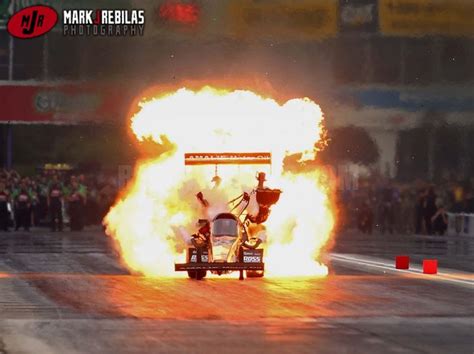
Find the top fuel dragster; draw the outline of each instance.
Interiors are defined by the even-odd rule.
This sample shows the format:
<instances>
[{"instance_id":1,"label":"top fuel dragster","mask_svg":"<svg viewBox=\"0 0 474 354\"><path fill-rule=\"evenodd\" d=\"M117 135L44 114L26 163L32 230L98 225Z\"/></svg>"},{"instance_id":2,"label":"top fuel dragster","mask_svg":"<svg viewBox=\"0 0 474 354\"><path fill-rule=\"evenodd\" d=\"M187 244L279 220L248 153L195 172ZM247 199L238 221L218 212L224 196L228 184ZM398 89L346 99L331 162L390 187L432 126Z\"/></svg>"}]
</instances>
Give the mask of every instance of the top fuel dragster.
<instances>
[{"instance_id":1,"label":"top fuel dragster","mask_svg":"<svg viewBox=\"0 0 474 354\"><path fill-rule=\"evenodd\" d=\"M250 233L249 228L250 224L259 225L266 221L270 213L270 207L279 201L281 190L264 187L265 175L264 171L257 174L258 186L249 193L245 192L228 203L234 206L230 211L217 214L212 220L200 219L197 224L198 230L191 238L191 245L187 248L186 257L186 263L175 264L175 271L187 271L190 278L200 280L205 277L208 271L219 275L235 271L240 271L240 279L244 280L244 270L248 277L263 277L264 271L262 239ZM271 164L271 153L194 153L185 155L185 165L228 164ZM253 214L246 212L253 194L258 204L258 212ZM203 207L208 207L209 203L200 191L196 196ZM216 175L213 180L217 183L220 178Z\"/></svg>"}]
</instances>

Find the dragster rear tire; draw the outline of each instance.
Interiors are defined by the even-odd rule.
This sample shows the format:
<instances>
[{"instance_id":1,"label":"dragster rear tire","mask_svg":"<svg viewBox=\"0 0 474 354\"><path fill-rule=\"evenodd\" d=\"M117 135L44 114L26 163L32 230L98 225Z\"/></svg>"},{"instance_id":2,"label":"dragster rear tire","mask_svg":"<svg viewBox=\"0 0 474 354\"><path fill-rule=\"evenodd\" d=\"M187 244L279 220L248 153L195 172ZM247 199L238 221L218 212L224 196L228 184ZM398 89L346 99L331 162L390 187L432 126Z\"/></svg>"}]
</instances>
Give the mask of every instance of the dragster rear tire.
<instances>
[{"instance_id":1,"label":"dragster rear tire","mask_svg":"<svg viewBox=\"0 0 474 354\"><path fill-rule=\"evenodd\" d=\"M262 270L247 270L246 273L246 277L249 278L262 278L264 275L264 271Z\"/></svg>"},{"instance_id":2,"label":"dragster rear tire","mask_svg":"<svg viewBox=\"0 0 474 354\"><path fill-rule=\"evenodd\" d=\"M205 270L188 270L187 273L188 273L188 277L192 279L201 280L206 277L207 271Z\"/></svg>"},{"instance_id":3,"label":"dragster rear tire","mask_svg":"<svg viewBox=\"0 0 474 354\"><path fill-rule=\"evenodd\" d=\"M196 276L196 278L197 280L201 280L206 277L207 271L205 270L198 270Z\"/></svg>"}]
</instances>

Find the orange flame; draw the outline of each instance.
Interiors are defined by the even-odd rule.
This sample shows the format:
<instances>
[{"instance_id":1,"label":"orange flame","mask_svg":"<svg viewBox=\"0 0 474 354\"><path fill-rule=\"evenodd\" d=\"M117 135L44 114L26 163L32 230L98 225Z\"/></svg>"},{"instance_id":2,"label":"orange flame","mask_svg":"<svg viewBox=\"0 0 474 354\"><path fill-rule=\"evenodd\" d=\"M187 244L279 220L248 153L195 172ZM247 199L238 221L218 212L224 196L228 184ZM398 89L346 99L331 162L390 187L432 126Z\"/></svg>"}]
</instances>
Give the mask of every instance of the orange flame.
<instances>
[{"instance_id":1,"label":"orange flame","mask_svg":"<svg viewBox=\"0 0 474 354\"><path fill-rule=\"evenodd\" d=\"M265 224L266 248L264 257L266 276L327 275L327 267L317 261L319 253L330 237L334 223L330 197L330 185L323 170L318 169L305 173L283 172L283 159L290 154L300 153L302 160L314 159L315 143L321 139L323 117L319 106L307 98L290 100L282 104L249 91L229 91L205 87L195 91L184 88L140 103L140 109L131 119L131 129L139 140L150 138L159 143L164 143L164 136L175 148L153 160L142 162L136 168L135 177L122 196L110 210L104 221L107 234L114 238L124 263L133 271L149 276L168 276L174 274L174 264L177 260L184 261L185 244L195 229L195 223L198 218L229 210L227 202L245 191L250 192L255 185L255 172L269 167L241 166L220 166L218 172L223 182L216 188L211 182L215 167L184 167L184 152L244 152L267 151L272 153L273 164L268 174L268 186L283 191L279 202L273 207L269 218ZM198 191L203 191L211 206L207 211L208 215L203 215L195 196Z\"/></svg>"}]
</instances>

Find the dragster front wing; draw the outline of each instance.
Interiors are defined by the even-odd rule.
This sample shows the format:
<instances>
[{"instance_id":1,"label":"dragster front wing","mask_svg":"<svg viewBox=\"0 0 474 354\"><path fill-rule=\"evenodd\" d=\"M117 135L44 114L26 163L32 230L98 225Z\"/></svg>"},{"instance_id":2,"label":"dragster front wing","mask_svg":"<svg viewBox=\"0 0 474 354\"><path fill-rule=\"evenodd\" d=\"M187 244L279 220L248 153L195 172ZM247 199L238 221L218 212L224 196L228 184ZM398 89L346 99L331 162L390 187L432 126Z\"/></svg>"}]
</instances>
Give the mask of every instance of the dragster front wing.
<instances>
[{"instance_id":1,"label":"dragster front wing","mask_svg":"<svg viewBox=\"0 0 474 354\"><path fill-rule=\"evenodd\" d=\"M253 263L231 262L218 262L206 263L208 262L198 263L193 262L189 263L181 263L175 264L175 271L203 270L218 271L232 271L249 270L253 270L264 271L264 263Z\"/></svg>"}]
</instances>

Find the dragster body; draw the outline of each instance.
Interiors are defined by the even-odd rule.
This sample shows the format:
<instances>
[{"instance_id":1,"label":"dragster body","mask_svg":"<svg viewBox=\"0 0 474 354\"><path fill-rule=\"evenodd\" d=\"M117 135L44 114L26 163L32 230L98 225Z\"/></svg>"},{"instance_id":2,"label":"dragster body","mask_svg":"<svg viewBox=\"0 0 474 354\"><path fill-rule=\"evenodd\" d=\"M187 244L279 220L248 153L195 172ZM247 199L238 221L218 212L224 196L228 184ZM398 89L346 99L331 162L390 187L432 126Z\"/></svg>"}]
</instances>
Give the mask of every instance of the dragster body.
<instances>
[{"instance_id":1,"label":"dragster body","mask_svg":"<svg viewBox=\"0 0 474 354\"><path fill-rule=\"evenodd\" d=\"M175 264L175 271L187 271L190 278L200 280L204 278L208 271L219 275L236 271L240 271L240 279L243 280L245 271L247 277L263 277L264 273L263 250L263 239L257 234L251 234L248 229L251 224L260 225L266 221L270 213L270 207L278 202L281 191L277 189L271 189L264 186L265 178L265 173L261 172L257 173L258 186L249 193L245 192L228 203L233 205L230 211L219 213L211 219L199 219L197 232L192 235L190 244L186 251L186 263ZM214 154L185 154L185 164L191 165L214 164L255 164L270 163L271 157L269 153L230 153ZM258 212L253 214L248 213L247 209L252 195L254 195L258 204ZM200 191L196 196L203 207L208 208L209 204L204 195ZM215 180L221 180L216 174Z\"/></svg>"}]
</instances>

